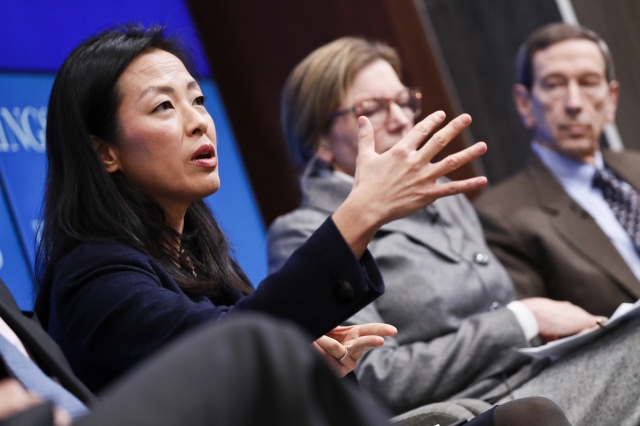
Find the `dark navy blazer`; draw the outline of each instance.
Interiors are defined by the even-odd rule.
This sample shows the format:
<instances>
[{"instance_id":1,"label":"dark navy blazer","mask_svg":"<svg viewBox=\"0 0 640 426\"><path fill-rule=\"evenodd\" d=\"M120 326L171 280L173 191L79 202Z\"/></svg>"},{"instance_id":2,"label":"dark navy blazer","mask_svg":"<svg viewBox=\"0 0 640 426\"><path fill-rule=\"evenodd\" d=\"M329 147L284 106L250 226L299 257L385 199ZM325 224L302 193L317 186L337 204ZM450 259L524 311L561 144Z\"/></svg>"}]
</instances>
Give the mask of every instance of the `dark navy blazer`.
<instances>
[{"instance_id":1,"label":"dark navy blazer","mask_svg":"<svg viewBox=\"0 0 640 426\"><path fill-rule=\"evenodd\" d=\"M144 254L119 243L82 243L57 263L53 270L48 331L61 347L75 373L91 390L95 392L176 336L205 322L223 319L229 312L260 311L295 322L316 339L344 321L384 292L384 285L374 260L368 250L358 262L330 217L306 243L295 252L281 270L268 276L251 295L244 296L238 292L232 297L236 303L231 306L215 306L207 297L188 297L159 264Z\"/></svg>"}]
</instances>

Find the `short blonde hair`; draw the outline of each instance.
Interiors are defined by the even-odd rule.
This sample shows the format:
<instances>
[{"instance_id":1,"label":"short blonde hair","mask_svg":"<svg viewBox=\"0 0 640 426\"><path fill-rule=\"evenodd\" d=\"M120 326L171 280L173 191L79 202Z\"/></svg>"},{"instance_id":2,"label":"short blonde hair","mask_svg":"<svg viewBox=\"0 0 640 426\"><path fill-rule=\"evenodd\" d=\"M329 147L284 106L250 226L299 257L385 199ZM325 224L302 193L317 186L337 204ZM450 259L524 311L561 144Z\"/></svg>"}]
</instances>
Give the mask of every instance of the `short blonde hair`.
<instances>
[{"instance_id":1,"label":"short blonde hair","mask_svg":"<svg viewBox=\"0 0 640 426\"><path fill-rule=\"evenodd\" d=\"M361 38L343 37L316 49L294 68L287 80L283 89L281 101L281 122L285 137L297 157L305 164L315 155L319 146L320 139L329 130L331 114L339 109L357 73L366 66L379 59L387 61L400 77L400 62L397 52L389 46L380 42L371 42Z\"/></svg>"}]
</instances>

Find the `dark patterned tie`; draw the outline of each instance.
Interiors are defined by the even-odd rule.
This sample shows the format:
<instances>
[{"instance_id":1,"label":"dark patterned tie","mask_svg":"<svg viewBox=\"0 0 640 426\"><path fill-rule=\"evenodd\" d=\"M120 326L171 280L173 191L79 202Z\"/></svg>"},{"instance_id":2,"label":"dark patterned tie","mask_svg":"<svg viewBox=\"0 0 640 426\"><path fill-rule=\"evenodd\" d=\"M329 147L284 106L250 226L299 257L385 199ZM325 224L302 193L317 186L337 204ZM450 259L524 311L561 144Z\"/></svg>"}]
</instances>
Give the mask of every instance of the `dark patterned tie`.
<instances>
[{"instance_id":1,"label":"dark patterned tie","mask_svg":"<svg viewBox=\"0 0 640 426\"><path fill-rule=\"evenodd\" d=\"M11 343L7 340L4 336L0 335L0 354L7 368L13 372L14 376L26 389L35 393L45 400L52 401L56 406L64 408L73 418L86 414L88 411L86 406L72 394L60 385L44 374L40 368L31 360L25 356Z\"/></svg>"},{"instance_id":2,"label":"dark patterned tie","mask_svg":"<svg viewBox=\"0 0 640 426\"><path fill-rule=\"evenodd\" d=\"M640 253L640 193L617 177L613 171L605 169L597 169L593 179L593 187L601 190L604 198L610 206L616 217L631 239L636 251Z\"/></svg>"}]
</instances>

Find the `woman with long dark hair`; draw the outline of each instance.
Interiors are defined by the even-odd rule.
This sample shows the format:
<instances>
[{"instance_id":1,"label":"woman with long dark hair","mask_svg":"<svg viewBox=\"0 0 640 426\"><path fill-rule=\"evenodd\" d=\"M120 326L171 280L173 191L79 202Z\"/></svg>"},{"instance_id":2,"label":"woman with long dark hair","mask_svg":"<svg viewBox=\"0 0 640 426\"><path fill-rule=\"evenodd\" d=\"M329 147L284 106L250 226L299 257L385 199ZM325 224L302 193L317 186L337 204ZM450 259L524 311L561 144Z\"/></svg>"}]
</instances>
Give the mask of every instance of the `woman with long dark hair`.
<instances>
[{"instance_id":1,"label":"woman with long dark hair","mask_svg":"<svg viewBox=\"0 0 640 426\"><path fill-rule=\"evenodd\" d=\"M129 26L110 30L85 41L68 56L56 78L49 103L47 133L48 166L42 235L37 258L39 290L35 309L46 328L62 348L78 376L95 391L177 335L205 322L222 319L232 311L261 311L293 321L306 330L342 373L350 371L366 348L382 344L381 336L395 333L393 327L379 324L332 329L384 292L384 285L366 246L381 225L427 205L438 197L478 188L486 183L485 177L440 184L435 179L486 152L482 142L433 165L429 160L471 121L467 115L454 119L418 150L427 136L444 121L444 113L434 113L414 128L397 147L382 155L375 154L371 125L366 118L360 120L360 152L355 187L348 199L292 257L280 271L267 277L256 290L230 255L229 243L202 199L218 190L219 184L215 129L199 87L189 71L189 61L179 43L162 35L162 29Z\"/></svg>"}]
</instances>

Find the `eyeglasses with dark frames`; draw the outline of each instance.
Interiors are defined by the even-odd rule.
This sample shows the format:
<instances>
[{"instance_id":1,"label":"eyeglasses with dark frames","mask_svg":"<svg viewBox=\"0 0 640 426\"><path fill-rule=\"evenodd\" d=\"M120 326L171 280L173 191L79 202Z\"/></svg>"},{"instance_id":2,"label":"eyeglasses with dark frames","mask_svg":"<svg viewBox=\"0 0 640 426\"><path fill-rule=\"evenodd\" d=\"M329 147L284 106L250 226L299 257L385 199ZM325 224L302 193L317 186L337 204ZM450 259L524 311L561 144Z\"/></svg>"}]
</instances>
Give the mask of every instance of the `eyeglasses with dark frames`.
<instances>
[{"instance_id":1,"label":"eyeglasses with dark frames","mask_svg":"<svg viewBox=\"0 0 640 426\"><path fill-rule=\"evenodd\" d=\"M378 97L373 98L362 101L350 107L335 112L331 114L327 122L327 128L329 128L334 120L339 116L353 113L355 117L366 116L370 121L375 130L381 127L388 121L391 104L396 104L406 115L409 119L414 119L421 113L422 99L422 94L418 88L406 88L393 99Z\"/></svg>"}]
</instances>

